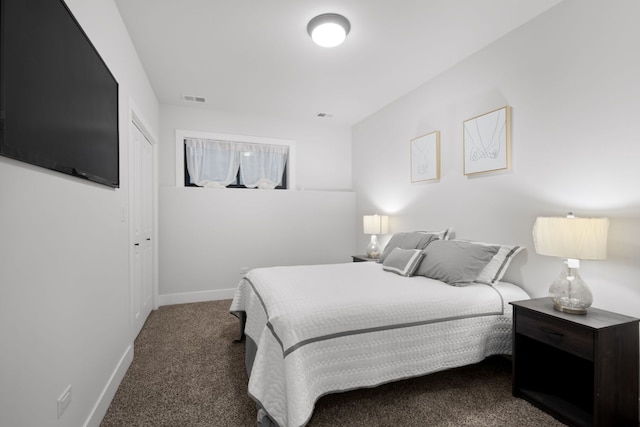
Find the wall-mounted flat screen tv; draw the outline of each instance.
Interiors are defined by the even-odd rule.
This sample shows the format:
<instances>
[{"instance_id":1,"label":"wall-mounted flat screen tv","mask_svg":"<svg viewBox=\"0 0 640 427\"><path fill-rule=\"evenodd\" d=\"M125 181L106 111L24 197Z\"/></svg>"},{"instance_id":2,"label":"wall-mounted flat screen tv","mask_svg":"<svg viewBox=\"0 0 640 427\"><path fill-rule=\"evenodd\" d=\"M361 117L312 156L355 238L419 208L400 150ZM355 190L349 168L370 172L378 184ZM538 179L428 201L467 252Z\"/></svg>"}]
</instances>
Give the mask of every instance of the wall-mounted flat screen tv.
<instances>
[{"instance_id":1,"label":"wall-mounted flat screen tv","mask_svg":"<svg viewBox=\"0 0 640 427\"><path fill-rule=\"evenodd\" d=\"M62 0L0 0L0 111L0 155L89 180L112 187L119 187L118 83L66 5Z\"/></svg>"}]
</instances>

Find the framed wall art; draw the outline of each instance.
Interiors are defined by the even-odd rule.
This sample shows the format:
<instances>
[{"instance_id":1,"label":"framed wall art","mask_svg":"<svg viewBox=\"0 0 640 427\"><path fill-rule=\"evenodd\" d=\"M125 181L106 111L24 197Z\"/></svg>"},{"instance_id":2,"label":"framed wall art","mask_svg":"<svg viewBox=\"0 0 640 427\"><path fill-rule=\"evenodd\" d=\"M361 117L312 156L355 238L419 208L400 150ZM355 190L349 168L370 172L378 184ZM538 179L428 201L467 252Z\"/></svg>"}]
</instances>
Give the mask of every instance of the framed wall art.
<instances>
[{"instance_id":1,"label":"framed wall art","mask_svg":"<svg viewBox=\"0 0 640 427\"><path fill-rule=\"evenodd\" d=\"M410 157L411 167L411 182L435 180L440 178L440 132L436 131L415 138L410 141L410 149L411 153Z\"/></svg>"},{"instance_id":2,"label":"framed wall art","mask_svg":"<svg viewBox=\"0 0 640 427\"><path fill-rule=\"evenodd\" d=\"M508 169L511 167L511 107L507 106L467 120L463 122L464 170L465 175Z\"/></svg>"}]
</instances>

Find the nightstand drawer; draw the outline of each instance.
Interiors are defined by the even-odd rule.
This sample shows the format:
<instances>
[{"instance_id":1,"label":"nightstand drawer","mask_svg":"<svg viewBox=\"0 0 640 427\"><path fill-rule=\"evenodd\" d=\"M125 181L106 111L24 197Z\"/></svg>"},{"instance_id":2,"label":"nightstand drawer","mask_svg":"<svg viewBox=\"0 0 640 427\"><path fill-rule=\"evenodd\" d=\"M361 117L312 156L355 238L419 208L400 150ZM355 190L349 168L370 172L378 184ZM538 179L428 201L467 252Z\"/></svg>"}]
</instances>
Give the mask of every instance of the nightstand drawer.
<instances>
[{"instance_id":1,"label":"nightstand drawer","mask_svg":"<svg viewBox=\"0 0 640 427\"><path fill-rule=\"evenodd\" d=\"M580 357L592 361L594 356L594 336L592 330L573 323L564 322L554 318L528 311L518 311L516 318L516 332Z\"/></svg>"}]
</instances>

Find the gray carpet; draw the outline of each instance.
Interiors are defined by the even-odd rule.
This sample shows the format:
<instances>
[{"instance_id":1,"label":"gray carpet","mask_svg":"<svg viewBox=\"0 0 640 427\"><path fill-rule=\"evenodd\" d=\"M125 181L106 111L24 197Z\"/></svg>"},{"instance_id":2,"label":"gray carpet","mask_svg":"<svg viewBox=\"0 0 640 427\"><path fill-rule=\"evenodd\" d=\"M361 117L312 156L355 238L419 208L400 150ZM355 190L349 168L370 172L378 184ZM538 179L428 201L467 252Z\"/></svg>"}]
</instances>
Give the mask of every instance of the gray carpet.
<instances>
[{"instance_id":1,"label":"gray carpet","mask_svg":"<svg viewBox=\"0 0 640 427\"><path fill-rule=\"evenodd\" d=\"M244 368L244 343L232 343L238 332L238 320L228 312L230 300L167 306L152 312L135 343L134 359L100 426L205 426L212 427L255 426L256 411L254 402L247 395L247 378ZM335 426L432 426L436 427L483 426L497 426L539 427L564 425L524 401L511 396L510 362L501 357L492 357L479 364L388 384L379 387L324 396L316 404L314 414L308 425L312 427Z\"/></svg>"}]
</instances>

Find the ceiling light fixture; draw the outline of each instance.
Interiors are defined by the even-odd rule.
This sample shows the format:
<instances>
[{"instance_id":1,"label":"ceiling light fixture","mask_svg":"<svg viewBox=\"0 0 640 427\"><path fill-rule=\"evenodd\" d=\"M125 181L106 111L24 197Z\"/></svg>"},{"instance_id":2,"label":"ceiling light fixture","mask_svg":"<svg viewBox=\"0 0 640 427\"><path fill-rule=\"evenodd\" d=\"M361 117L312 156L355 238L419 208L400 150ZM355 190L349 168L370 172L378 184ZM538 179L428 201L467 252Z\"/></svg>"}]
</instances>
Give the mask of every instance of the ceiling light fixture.
<instances>
[{"instance_id":1,"label":"ceiling light fixture","mask_svg":"<svg viewBox=\"0 0 640 427\"><path fill-rule=\"evenodd\" d=\"M317 16L310 21L307 27L307 30L313 41L320 46L325 47L334 47L340 45L345 39L350 30L350 23L347 18L341 15L333 13L328 13Z\"/></svg>"}]
</instances>

